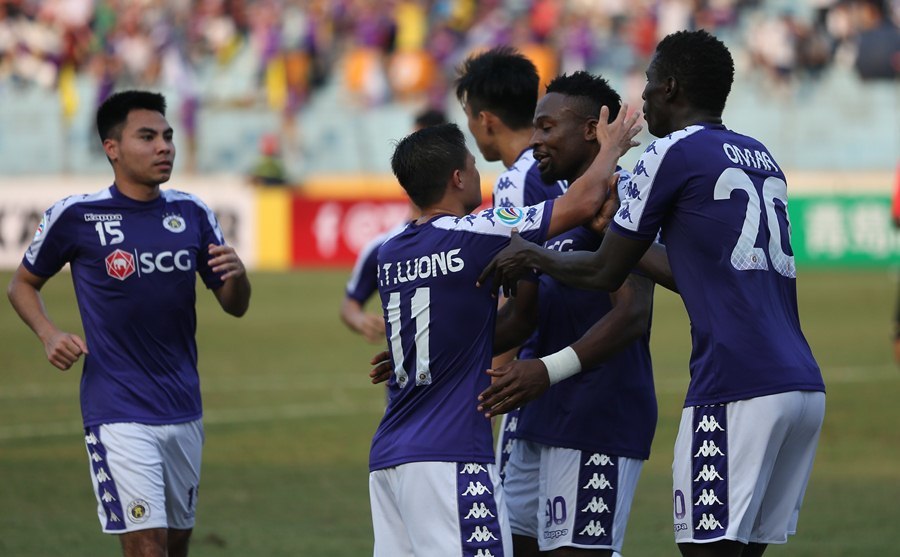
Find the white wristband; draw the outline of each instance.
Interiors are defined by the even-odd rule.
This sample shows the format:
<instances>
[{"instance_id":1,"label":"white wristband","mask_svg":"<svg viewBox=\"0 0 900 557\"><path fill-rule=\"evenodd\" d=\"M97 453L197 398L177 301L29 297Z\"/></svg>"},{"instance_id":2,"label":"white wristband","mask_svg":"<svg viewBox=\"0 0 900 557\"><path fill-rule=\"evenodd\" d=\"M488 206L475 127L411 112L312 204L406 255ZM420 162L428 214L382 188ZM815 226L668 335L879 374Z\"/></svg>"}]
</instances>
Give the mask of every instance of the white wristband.
<instances>
[{"instance_id":1,"label":"white wristband","mask_svg":"<svg viewBox=\"0 0 900 557\"><path fill-rule=\"evenodd\" d=\"M567 347L555 353L541 358L540 359L546 367L548 372L549 380L551 385L555 384L581 371L581 364L575 351L571 347Z\"/></svg>"}]
</instances>

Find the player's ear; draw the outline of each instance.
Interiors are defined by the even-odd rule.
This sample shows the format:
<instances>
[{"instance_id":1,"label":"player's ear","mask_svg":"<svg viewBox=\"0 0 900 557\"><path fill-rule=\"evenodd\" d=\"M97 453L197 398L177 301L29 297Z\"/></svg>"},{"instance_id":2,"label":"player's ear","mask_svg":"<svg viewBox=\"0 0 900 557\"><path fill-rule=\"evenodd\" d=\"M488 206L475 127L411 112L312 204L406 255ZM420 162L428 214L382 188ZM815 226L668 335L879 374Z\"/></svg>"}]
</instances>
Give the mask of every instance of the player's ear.
<instances>
[{"instance_id":1,"label":"player's ear","mask_svg":"<svg viewBox=\"0 0 900 557\"><path fill-rule=\"evenodd\" d=\"M584 129L584 139L589 142L596 142L597 138L597 125L599 120L595 118L591 118L586 121Z\"/></svg>"},{"instance_id":2,"label":"player's ear","mask_svg":"<svg viewBox=\"0 0 900 557\"><path fill-rule=\"evenodd\" d=\"M103 141L102 145L106 155L111 161L118 159L118 142L111 138L108 138Z\"/></svg>"},{"instance_id":3,"label":"player's ear","mask_svg":"<svg viewBox=\"0 0 900 557\"><path fill-rule=\"evenodd\" d=\"M499 119L495 113L486 110L480 112L479 115L480 122L487 133L493 134L496 129Z\"/></svg>"}]
</instances>

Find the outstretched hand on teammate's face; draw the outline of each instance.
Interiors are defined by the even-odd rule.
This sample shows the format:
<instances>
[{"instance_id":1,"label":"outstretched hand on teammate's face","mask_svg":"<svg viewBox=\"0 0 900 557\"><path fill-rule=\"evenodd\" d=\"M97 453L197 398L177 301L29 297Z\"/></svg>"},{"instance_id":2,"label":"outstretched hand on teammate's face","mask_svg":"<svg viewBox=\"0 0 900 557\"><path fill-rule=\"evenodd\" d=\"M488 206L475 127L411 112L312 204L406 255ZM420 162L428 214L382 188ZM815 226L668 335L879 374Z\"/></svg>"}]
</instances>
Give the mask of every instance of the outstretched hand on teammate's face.
<instances>
[{"instance_id":1,"label":"outstretched hand on teammate's face","mask_svg":"<svg viewBox=\"0 0 900 557\"><path fill-rule=\"evenodd\" d=\"M618 157L620 157L633 147L641 144L633 138L641 131L642 126L637 123L641 115L640 111L634 111L628 114L628 103L623 103L616 117L612 122L608 122L609 118L609 109L605 106L601 107L598 123L596 127L596 139L601 146L608 145L619 150Z\"/></svg>"},{"instance_id":2,"label":"outstretched hand on teammate's face","mask_svg":"<svg viewBox=\"0 0 900 557\"><path fill-rule=\"evenodd\" d=\"M539 360L533 359L515 360L495 369L488 369L486 373L492 377L492 384L480 394L478 398L479 404L477 408L488 418L507 413L538 397L546 391L550 385L549 377L546 366Z\"/></svg>"}]
</instances>

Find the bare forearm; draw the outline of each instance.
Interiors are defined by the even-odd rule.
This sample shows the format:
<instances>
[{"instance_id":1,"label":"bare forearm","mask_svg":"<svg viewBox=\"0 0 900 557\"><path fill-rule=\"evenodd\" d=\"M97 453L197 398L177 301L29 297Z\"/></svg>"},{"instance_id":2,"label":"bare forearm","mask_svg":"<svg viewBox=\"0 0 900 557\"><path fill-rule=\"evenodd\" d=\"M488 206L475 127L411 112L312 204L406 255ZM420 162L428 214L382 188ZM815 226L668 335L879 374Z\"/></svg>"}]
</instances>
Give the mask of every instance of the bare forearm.
<instances>
[{"instance_id":1,"label":"bare forearm","mask_svg":"<svg viewBox=\"0 0 900 557\"><path fill-rule=\"evenodd\" d=\"M658 284L677 293L678 291L668 260L666 248L660 244L652 244L638 263L637 269L642 273Z\"/></svg>"},{"instance_id":2,"label":"bare forearm","mask_svg":"<svg viewBox=\"0 0 900 557\"><path fill-rule=\"evenodd\" d=\"M520 298L511 298L499 309L495 331L495 336L493 346L495 355L500 355L521 345L535 329L537 320L536 305L536 300L533 298L536 294L537 285L532 283L527 285L523 284L519 292Z\"/></svg>"},{"instance_id":3,"label":"bare forearm","mask_svg":"<svg viewBox=\"0 0 900 557\"><path fill-rule=\"evenodd\" d=\"M251 288L249 280L245 273L241 275L229 278L216 292L220 305L226 312L233 316L240 317L244 315L248 309L251 293Z\"/></svg>"},{"instance_id":4,"label":"bare forearm","mask_svg":"<svg viewBox=\"0 0 900 557\"><path fill-rule=\"evenodd\" d=\"M614 307L596 323L578 340L571 345L578 356L583 369L593 367L606 360L632 342L638 339L648 330L653 300L653 282L647 278L631 274L619 290L610 294Z\"/></svg>"},{"instance_id":5,"label":"bare forearm","mask_svg":"<svg viewBox=\"0 0 900 557\"><path fill-rule=\"evenodd\" d=\"M568 286L576 288L595 290L613 290L601 281L602 277L597 274L599 262L596 252L583 251L563 252L536 247L529 251L529 262L531 266L549 275Z\"/></svg>"},{"instance_id":6,"label":"bare forearm","mask_svg":"<svg viewBox=\"0 0 900 557\"><path fill-rule=\"evenodd\" d=\"M9 301L21 319L38 337L44 343L59 330L50 319L39 291L33 286L14 278L10 284L7 292Z\"/></svg>"}]
</instances>

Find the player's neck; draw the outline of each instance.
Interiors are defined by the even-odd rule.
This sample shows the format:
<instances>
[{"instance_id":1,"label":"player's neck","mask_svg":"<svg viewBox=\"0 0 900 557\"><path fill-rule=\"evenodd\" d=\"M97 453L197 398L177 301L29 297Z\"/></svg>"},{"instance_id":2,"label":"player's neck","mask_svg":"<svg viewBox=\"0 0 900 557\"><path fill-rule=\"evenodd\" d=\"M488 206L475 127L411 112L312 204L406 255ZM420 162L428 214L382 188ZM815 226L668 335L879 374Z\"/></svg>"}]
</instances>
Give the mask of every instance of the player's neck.
<instances>
[{"instance_id":1,"label":"player's neck","mask_svg":"<svg viewBox=\"0 0 900 557\"><path fill-rule=\"evenodd\" d=\"M674 120L675 125L673 129L678 130L695 125L722 125L722 120L721 113L716 113L698 109L688 108Z\"/></svg>"},{"instance_id":2,"label":"player's neck","mask_svg":"<svg viewBox=\"0 0 900 557\"><path fill-rule=\"evenodd\" d=\"M160 189L159 184L152 185L135 183L128 180L123 180L116 176L115 185L119 192L124 196L134 200L143 202L155 200L160 196Z\"/></svg>"},{"instance_id":3,"label":"player's neck","mask_svg":"<svg viewBox=\"0 0 900 557\"><path fill-rule=\"evenodd\" d=\"M531 145L531 138L533 131L530 126L521 130L507 130L502 136L498 138L500 157L503 164L507 168L513 165L521 153Z\"/></svg>"},{"instance_id":4,"label":"player's neck","mask_svg":"<svg viewBox=\"0 0 900 557\"><path fill-rule=\"evenodd\" d=\"M463 207L456 207L446 203L440 203L429 207L423 208L419 217L415 219L417 224L422 224L438 216L449 216L460 217L465 216L466 212Z\"/></svg>"}]
</instances>

